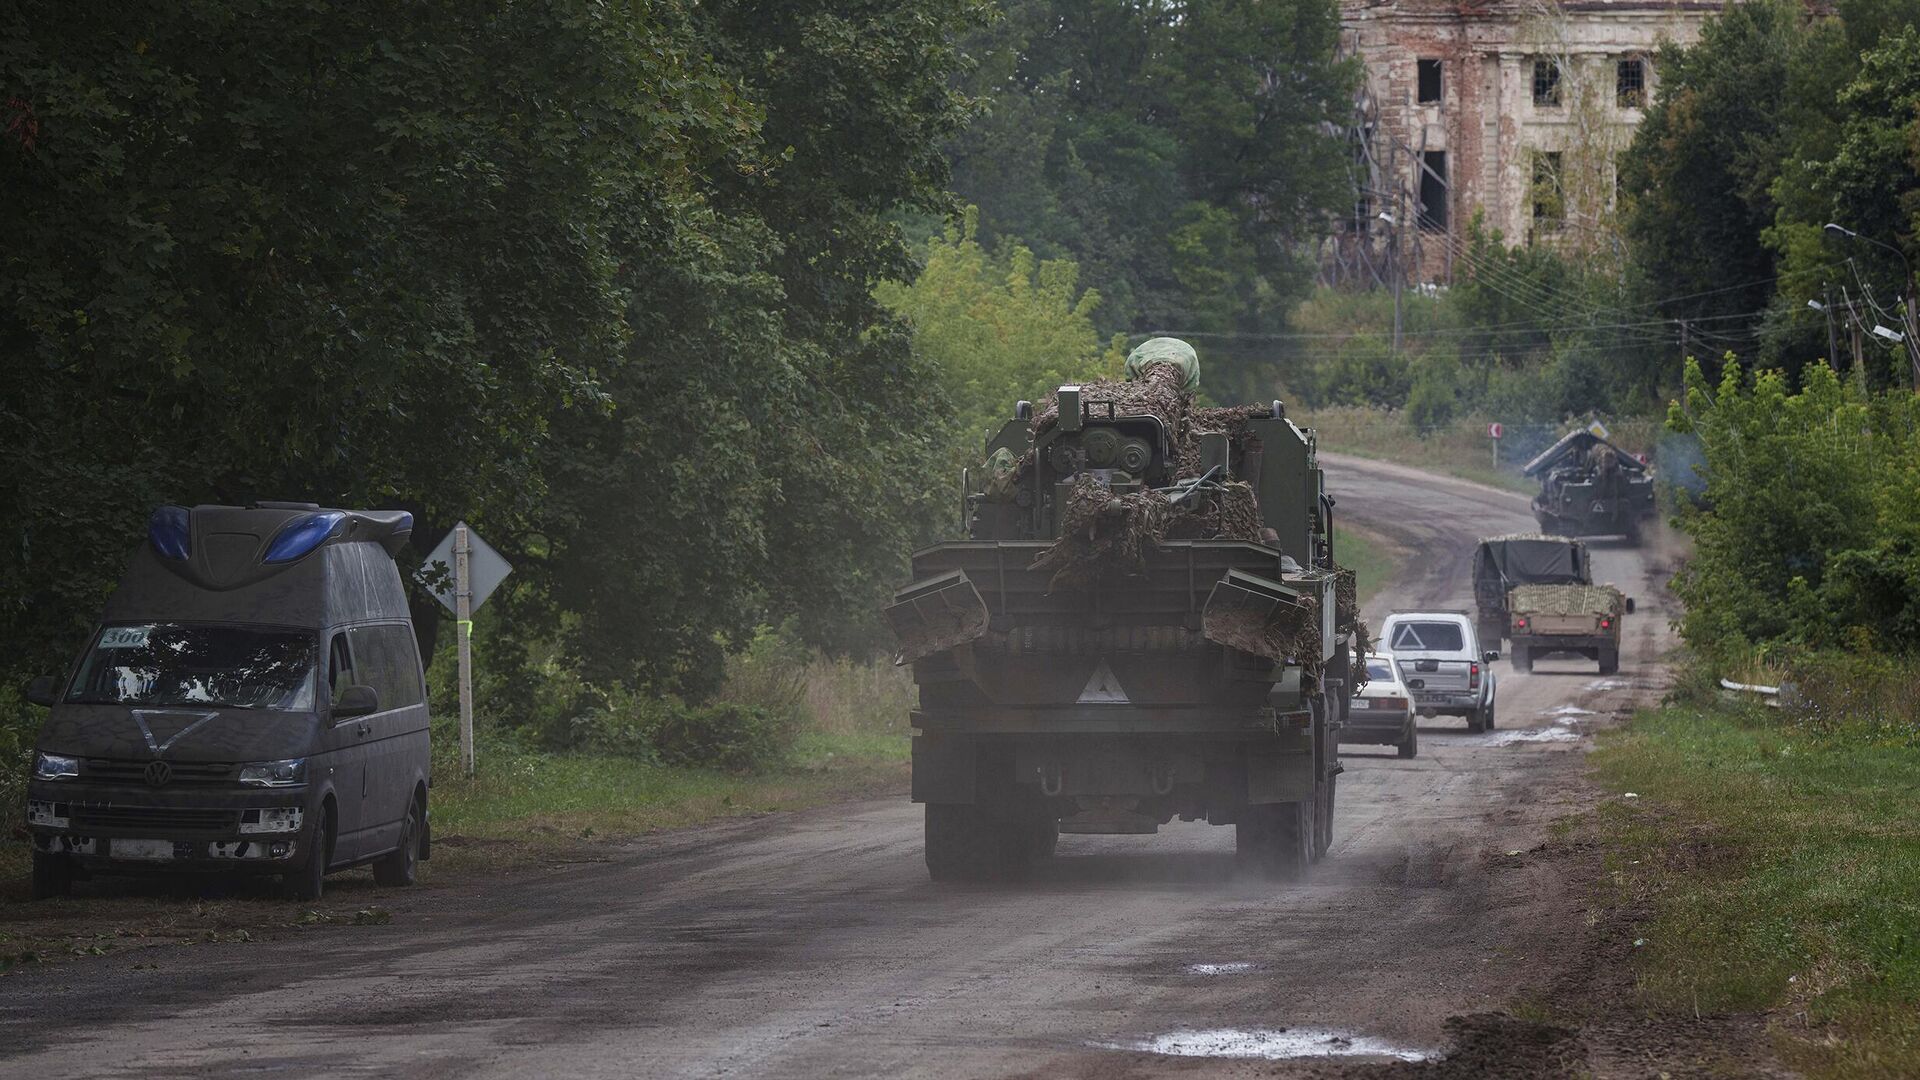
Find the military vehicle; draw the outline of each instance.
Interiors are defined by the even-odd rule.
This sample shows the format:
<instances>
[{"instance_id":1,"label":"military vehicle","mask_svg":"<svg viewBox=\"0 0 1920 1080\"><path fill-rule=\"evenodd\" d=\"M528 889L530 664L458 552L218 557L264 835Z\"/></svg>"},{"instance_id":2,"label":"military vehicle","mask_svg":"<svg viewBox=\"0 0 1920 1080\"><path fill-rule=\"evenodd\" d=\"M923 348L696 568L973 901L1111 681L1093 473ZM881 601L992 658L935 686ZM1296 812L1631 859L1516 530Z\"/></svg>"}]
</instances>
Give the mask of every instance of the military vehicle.
<instances>
[{"instance_id":1,"label":"military vehicle","mask_svg":"<svg viewBox=\"0 0 1920 1080\"><path fill-rule=\"evenodd\" d=\"M1622 616L1635 610L1633 601L1611 585L1593 586L1590 553L1582 541L1567 537L1534 534L1497 537L1480 541L1473 560L1477 626L1481 641L1496 645L1502 636L1511 640L1510 657L1517 671L1531 671L1534 659L1553 654L1579 654L1597 661L1602 675L1617 672Z\"/></svg>"},{"instance_id":2,"label":"military vehicle","mask_svg":"<svg viewBox=\"0 0 1920 1080\"><path fill-rule=\"evenodd\" d=\"M1497 648L1510 629L1509 592L1520 585L1586 585L1592 583L1590 554L1584 542L1569 537L1538 534L1518 534L1484 539L1477 546L1473 561L1473 583L1476 606L1476 626L1480 640L1490 648Z\"/></svg>"},{"instance_id":3,"label":"military vehicle","mask_svg":"<svg viewBox=\"0 0 1920 1080\"><path fill-rule=\"evenodd\" d=\"M1296 874L1329 848L1338 764L1335 734L1351 698L1347 668L1359 627L1350 580L1334 567L1333 501L1325 492L1313 435L1289 422L1280 403L1215 410L1191 407L1198 363L1182 342L1186 365L1128 363L1136 382L1062 386L1038 415L1026 401L987 443L987 477L963 476L963 536L913 553L911 581L886 611L920 690L913 714L912 799L925 805L925 860L936 881L1018 877L1065 833L1152 833L1174 818L1236 825L1236 855L1253 872L1276 876Z\"/></svg>"},{"instance_id":4,"label":"military vehicle","mask_svg":"<svg viewBox=\"0 0 1920 1080\"><path fill-rule=\"evenodd\" d=\"M1532 509L1543 533L1568 536L1618 535L1637 545L1642 528L1655 514L1654 478L1647 464L1592 430L1584 429L1569 433L1529 462L1522 473L1541 482L1541 492L1532 499Z\"/></svg>"}]
</instances>

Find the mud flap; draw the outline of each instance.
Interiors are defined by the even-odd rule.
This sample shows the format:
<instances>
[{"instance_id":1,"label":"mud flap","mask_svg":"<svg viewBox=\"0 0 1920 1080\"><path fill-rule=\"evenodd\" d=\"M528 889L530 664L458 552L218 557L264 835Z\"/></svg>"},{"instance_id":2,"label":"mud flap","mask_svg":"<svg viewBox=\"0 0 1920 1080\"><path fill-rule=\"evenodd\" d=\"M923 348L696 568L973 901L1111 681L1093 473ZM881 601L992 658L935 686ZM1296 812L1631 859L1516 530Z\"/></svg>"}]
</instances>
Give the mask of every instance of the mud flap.
<instances>
[{"instance_id":1,"label":"mud flap","mask_svg":"<svg viewBox=\"0 0 1920 1080\"><path fill-rule=\"evenodd\" d=\"M976 742L971 738L924 734L912 738L912 763L911 800L916 803L970 804L976 802Z\"/></svg>"},{"instance_id":2,"label":"mud flap","mask_svg":"<svg viewBox=\"0 0 1920 1080\"><path fill-rule=\"evenodd\" d=\"M1312 603L1298 592L1282 584L1238 570L1230 570L1212 589L1202 612L1202 633L1209 641L1283 663L1308 653L1319 660L1318 628Z\"/></svg>"},{"instance_id":3,"label":"mud flap","mask_svg":"<svg viewBox=\"0 0 1920 1080\"><path fill-rule=\"evenodd\" d=\"M1314 756L1307 752L1297 752L1290 754L1249 754L1247 761L1247 804L1263 804L1298 801L1311 798L1315 793Z\"/></svg>"},{"instance_id":4,"label":"mud flap","mask_svg":"<svg viewBox=\"0 0 1920 1080\"><path fill-rule=\"evenodd\" d=\"M988 628L989 612L978 591L962 570L956 570L915 582L897 591L893 603L885 609L885 616L901 646L894 663L903 665L940 652L948 651L980 637Z\"/></svg>"}]
</instances>

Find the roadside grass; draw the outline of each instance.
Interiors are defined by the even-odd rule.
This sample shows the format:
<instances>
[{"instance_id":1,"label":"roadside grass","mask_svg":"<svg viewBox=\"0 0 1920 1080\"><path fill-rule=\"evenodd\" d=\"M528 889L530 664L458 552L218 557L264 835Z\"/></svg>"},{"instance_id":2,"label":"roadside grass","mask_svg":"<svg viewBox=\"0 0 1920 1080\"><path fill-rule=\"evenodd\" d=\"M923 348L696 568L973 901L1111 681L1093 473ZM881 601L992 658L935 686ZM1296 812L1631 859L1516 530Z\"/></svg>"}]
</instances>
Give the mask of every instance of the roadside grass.
<instances>
[{"instance_id":1,"label":"roadside grass","mask_svg":"<svg viewBox=\"0 0 1920 1080\"><path fill-rule=\"evenodd\" d=\"M1335 550L1336 560L1341 566L1354 570L1359 601L1363 606L1397 575L1406 563L1407 551L1378 534L1344 521L1336 525Z\"/></svg>"},{"instance_id":2,"label":"roadside grass","mask_svg":"<svg viewBox=\"0 0 1920 1080\"><path fill-rule=\"evenodd\" d=\"M1538 484L1520 474L1524 463L1574 424L1522 429L1509 425L1510 437L1503 441L1499 466L1495 467L1486 427L1493 418L1474 415L1465 416L1426 436L1419 434L1399 411L1347 406L1293 412L1295 423L1316 429L1320 448L1332 452L1394 462L1517 492L1537 492ZM1607 422L1615 442L1634 452L1647 450L1658 441L1660 418L1626 417Z\"/></svg>"},{"instance_id":3,"label":"roadside grass","mask_svg":"<svg viewBox=\"0 0 1920 1080\"><path fill-rule=\"evenodd\" d=\"M1857 732L1813 733L1787 725L1778 712L1749 706L1672 706L1640 714L1626 729L1605 735L1593 758L1603 783L1636 799L1611 798L1601 811L1610 877L1622 902L1642 906L1649 913L1637 966L1640 993L1654 1007L1691 1012L1767 1011L1784 1059L1813 1077L1851 1079L1913 1076L1920 1057L1920 798L1920 747L1909 741L1863 737Z\"/></svg>"}]
</instances>

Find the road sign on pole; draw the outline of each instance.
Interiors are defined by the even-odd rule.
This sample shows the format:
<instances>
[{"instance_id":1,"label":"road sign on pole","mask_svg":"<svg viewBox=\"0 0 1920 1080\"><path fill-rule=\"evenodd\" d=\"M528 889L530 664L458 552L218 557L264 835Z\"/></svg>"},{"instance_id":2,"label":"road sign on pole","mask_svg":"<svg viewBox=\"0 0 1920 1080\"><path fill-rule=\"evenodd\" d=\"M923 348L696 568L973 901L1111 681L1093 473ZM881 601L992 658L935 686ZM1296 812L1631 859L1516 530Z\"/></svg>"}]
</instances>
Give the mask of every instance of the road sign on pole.
<instances>
[{"instance_id":1,"label":"road sign on pole","mask_svg":"<svg viewBox=\"0 0 1920 1080\"><path fill-rule=\"evenodd\" d=\"M472 777L475 771L472 688L471 639L472 615L512 570L510 563L461 521L428 556L423 571L423 581L456 616L461 760L465 776ZM452 570L450 589L446 571Z\"/></svg>"},{"instance_id":2,"label":"road sign on pole","mask_svg":"<svg viewBox=\"0 0 1920 1080\"><path fill-rule=\"evenodd\" d=\"M1488 426L1488 436L1490 440L1492 468L1498 470L1498 450L1499 442L1503 435L1503 425L1498 422L1490 422Z\"/></svg>"}]
</instances>

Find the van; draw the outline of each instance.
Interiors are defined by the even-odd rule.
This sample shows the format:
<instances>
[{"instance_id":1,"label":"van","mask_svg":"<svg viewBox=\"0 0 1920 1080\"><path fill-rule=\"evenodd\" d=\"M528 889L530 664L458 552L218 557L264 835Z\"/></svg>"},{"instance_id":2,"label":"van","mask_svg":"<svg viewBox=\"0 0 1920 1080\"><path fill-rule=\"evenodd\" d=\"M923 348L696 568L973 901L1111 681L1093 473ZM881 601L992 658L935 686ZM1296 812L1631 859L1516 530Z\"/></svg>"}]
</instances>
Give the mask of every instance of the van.
<instances>
[{"instance_id":1,"label":"van","mask_svg":"<svg viewBox=\"0 0 1920 1080\"><path fill-rule=\"evenodd\" d=\"M420 860L429 857L429 716L420 654L395 556L411 536L412 516L401 511L348 511L301 503L263 502L248 506L161 506L78 661L64 682L41 676L28 687L28 700L51 708L37 739L28 796L35 898L64 895L76 876L160 871L279 875L292 898L318 900L327 872L369 862L381 885L411 885Z\"/></svg>"}]
</instances>

